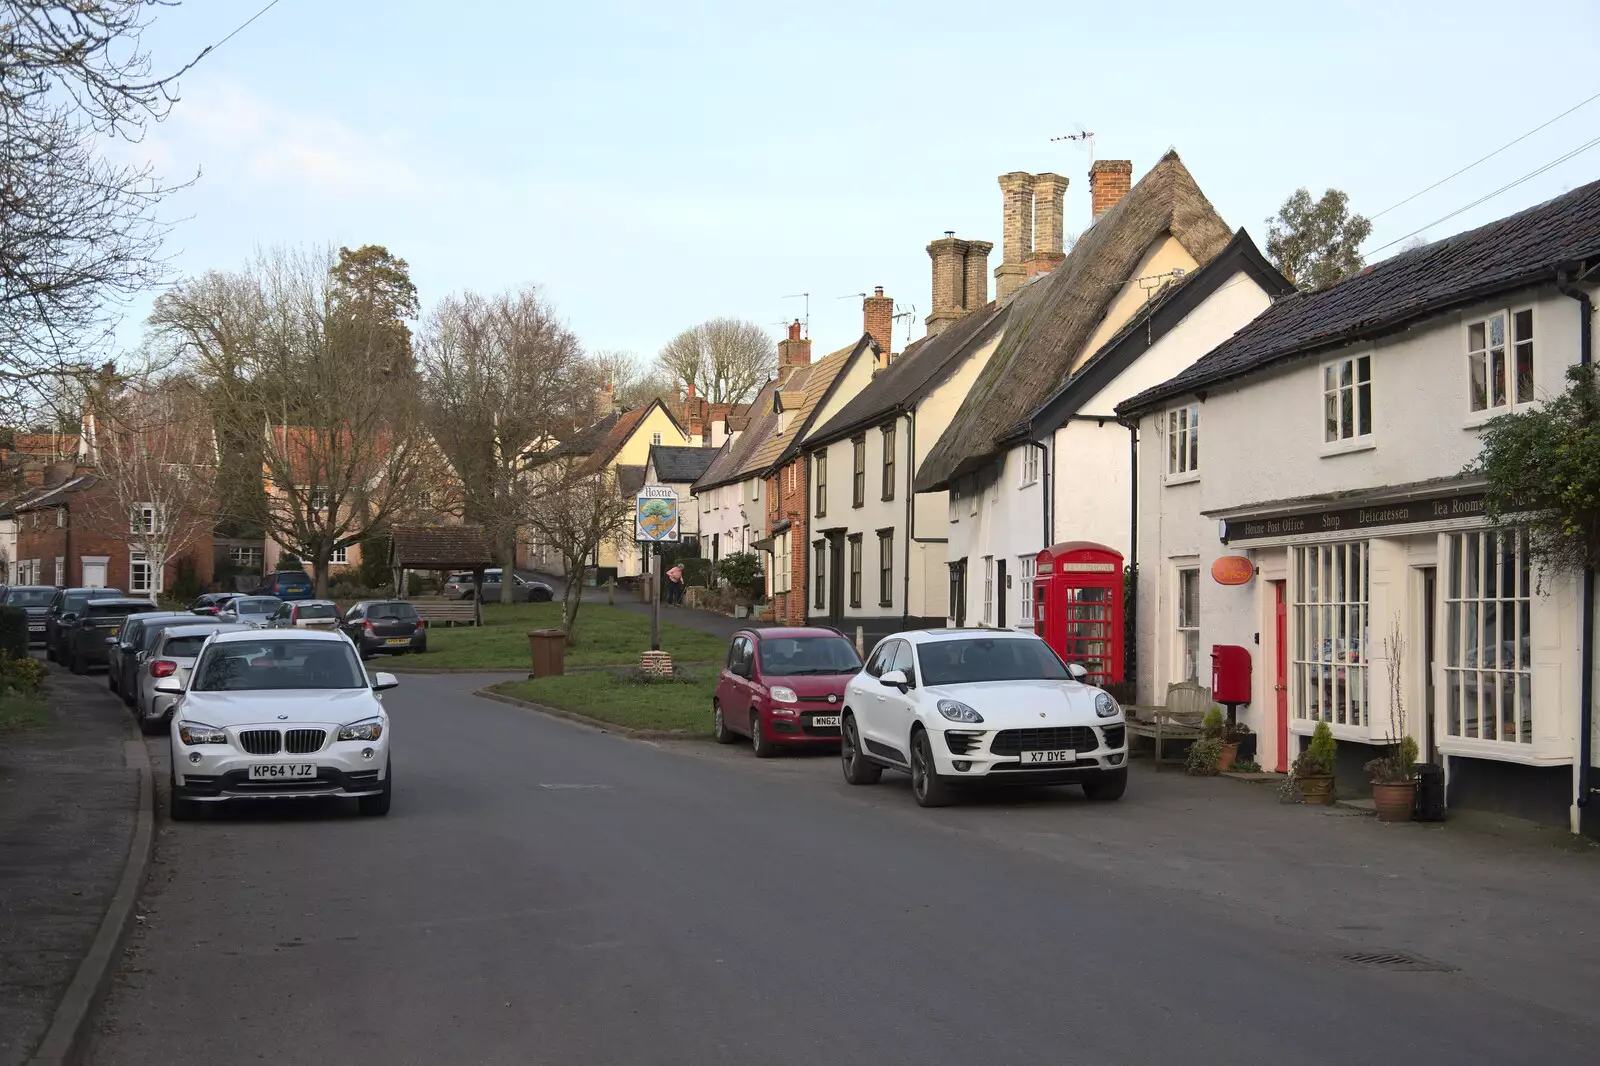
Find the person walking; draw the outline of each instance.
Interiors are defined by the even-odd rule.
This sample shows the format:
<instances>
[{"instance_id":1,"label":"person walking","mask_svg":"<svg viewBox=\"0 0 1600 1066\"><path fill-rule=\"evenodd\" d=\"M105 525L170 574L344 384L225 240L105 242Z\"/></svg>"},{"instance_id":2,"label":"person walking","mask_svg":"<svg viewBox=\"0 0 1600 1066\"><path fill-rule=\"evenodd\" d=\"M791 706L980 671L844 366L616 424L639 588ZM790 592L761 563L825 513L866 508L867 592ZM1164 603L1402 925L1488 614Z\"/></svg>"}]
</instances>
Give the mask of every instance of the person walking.
<instances>
[{"instance_id":1,"label":"person walking","mask_svg":"<svg viewBox=\"0 0 1600 1066\"><path fill-rule=\"evenodd\" d=\"M684 593L683 572L681 565L676 564L665 572L668 583L666 602L674 606L681 605Z\"/></svg>"}]
</instances>

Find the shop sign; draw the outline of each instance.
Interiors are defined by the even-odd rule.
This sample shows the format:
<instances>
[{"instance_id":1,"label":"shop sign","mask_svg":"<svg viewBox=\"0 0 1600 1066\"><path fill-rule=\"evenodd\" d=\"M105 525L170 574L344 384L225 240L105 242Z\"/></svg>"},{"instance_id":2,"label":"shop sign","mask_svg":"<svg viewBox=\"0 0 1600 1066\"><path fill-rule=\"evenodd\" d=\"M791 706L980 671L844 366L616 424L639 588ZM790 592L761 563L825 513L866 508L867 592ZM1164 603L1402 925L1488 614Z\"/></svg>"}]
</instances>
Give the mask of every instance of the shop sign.
<instances>
[{"instance_id":1,"label":"shop sign","mask_svg":"<svg viewBox=\"0 0 1600 1066\"><path fill-rule=\"evenodd\" d=\"M1482 518L1485 513L1485 498L1482 492L1400 502L1346 507L1321 511L1280 512L1237 517L1225 520L1225 542L1281 537L1303 536L1461 519Z\"/></svg>"},{"instance_id":2,"label":"shop sign","mask_svg":"<svg viewBox=\"0 0 1600 1066\"><path fill-rule=\"evenodd\" d=\"M1231 586L1248 584L1253 578L1255 569L1251 560L1242 556L1223 556L1215 560L1211 568L1212 578L1220 585Z\"/></svg>"}]
</instances>

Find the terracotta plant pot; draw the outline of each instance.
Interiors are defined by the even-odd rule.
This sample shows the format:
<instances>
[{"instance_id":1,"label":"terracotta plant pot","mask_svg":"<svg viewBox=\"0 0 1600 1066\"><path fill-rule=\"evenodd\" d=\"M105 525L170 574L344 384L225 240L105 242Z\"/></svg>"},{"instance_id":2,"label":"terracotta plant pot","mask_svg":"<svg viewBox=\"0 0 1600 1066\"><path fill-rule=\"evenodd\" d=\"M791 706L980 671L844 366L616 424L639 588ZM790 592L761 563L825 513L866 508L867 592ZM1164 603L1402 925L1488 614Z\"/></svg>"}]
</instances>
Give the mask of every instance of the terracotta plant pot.
<instances>
[{"instance_id":1,"label":"terracotta plant pot","mask_svg":"<svg viewBox=\"0 0 1600 1066\"><path fill-rule=\"evenodd\" d=\"M1303 801L1308 804L1329 805L1333 804L1335 779L1334 775L1301 775L1296 778L1296 786Z\"/></svg>"},{"instance_id":2,"label":"terracotta plant pot","mask_svg":"<svg viewBox=\"0 0 1600 1066\"><path fill-rule=\"evenodd\" d=\"M1224 773L1230 771L1237 759L1239 746L1237 743L1222 745L1217 763L1217 773Z\"/></svg>"},{"instance_id":3,"label":"terracotta plant pot","mask_svg":"<svg viewBox=\"0 0 1600 1066\"><path fill-rule=\"evenodd\" d=\"M1376 813L1379 821L1386 822L1407 822L1412 820L1415 804L1416 783L1412 781L1399 783L1373 783L1373 795Z\"/></svg>"}]
</instances>

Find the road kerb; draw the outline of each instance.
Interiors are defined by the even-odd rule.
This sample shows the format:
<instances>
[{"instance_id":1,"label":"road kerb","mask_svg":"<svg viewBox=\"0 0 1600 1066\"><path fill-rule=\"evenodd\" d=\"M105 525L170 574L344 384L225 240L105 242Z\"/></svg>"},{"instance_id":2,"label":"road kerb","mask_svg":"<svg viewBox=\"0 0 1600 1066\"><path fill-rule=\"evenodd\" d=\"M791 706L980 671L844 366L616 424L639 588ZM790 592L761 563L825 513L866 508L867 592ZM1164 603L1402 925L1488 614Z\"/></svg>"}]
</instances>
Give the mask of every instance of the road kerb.
<instances>
[{"instance_id":1,"label":"road kerb","mask_svg":"<svg viewBox=\"0 0 1600 1066\"><path fill-rule=\"evenodd\" d=\"M497 693L486 687L473 691L475 696L542 713L553 717L565 719L600 731L617 735L630 739L669 740L693 740L710 739L701 735L683 731L638 729L622 726L582 714Z\"/></svg>"},{"instance_id":2,"label":"road kerb","mask_svg":"<svg viewBox=\"0 0 1600 1066\"><path fill-rule=\"evenodd\" d=\"M153 851L155 790L151 764L142 737L135 733L124 748L138 775L138 809L128 856L120 881L88 951L56 1009L49 1028L29 1062L33 1066L65 1066L80 1060L96 1009L102 1001L121 956L121 950L131 928Z\"/></svg>"}]
</instances>

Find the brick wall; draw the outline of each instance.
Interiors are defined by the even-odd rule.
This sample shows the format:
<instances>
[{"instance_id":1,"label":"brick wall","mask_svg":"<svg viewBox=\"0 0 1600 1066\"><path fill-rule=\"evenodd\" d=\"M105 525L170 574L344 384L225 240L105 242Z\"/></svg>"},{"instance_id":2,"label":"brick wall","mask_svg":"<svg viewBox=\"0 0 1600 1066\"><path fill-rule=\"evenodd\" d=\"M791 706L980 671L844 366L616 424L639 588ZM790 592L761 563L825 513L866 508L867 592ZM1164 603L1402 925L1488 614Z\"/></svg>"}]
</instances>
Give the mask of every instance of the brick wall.
<instances>
[{"instance_id":1,"label":"brick wall","mask_svg":"<svg viewBox=\"0 0 1600 1066\"><path fill-rule=\"evenodd\" d=\"M110 492L100 485L81 492L67 493L65 506L19 513L17 562L38 559L42 567L37 583L71 587L84 585L84 559L105 559L105 586L131 592L131 550L126 533L111 527L111 515L119 511ZM200 531L176 555L165 563L162 588L169 591L175 582L180 559L189 558L201 587L209 587L215 577L209 529ZM60 557L65 563L58 573L55 560Z\"/></svg>"},{"instance_id":2,"label":"brick wall","mask_svg":"<svg viewBox=\"0 0 1600 1066\"><path fill-rule=\"evenodd\" d=\"M1132 161L1128 160L1097 160L1092 164L1089 174L1093 218L1097 218L1106 211L1115 206L1131 188Z\"/></svg>"},{"instance_id":3,"label":"brick wall","mask_svg":"<svg viewBox=\"0 0 1600 1066\"><path fill-rule=\"evenodd\" d=\"M789 543L790 583L788 592L774 594L769 617L779 624L800 625L806 622L810 579L807 501L807 483L805 459L797 459L779 470L775 476L767 479L769 536L774 523L787 518L791 524L788 530Z\"/></svg>"}]
</instances>

